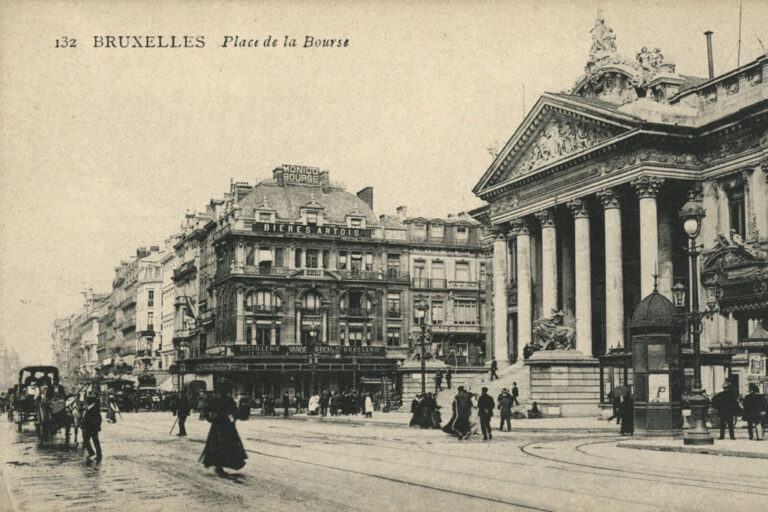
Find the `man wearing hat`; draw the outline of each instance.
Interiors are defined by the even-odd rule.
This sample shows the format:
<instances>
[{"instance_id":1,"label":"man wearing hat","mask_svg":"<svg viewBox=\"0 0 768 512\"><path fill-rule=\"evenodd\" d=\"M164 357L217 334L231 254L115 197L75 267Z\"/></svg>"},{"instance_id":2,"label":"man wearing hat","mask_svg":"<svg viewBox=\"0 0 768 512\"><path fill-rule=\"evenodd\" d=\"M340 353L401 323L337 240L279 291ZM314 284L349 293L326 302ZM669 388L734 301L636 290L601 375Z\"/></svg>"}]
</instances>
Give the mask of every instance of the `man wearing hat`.
<instances>
[{"instance_id":1,"label":"man wearing hat","mask_svg":"<svg viewBox=\"0 0 768 512\"><path fill-rule=\"evenodd\" d=\"M98 434L101 428L102 419L100 412L100 403L98 398L92 394L89 394L86 399L86 410L83 417L83 445L87 450L89 459L94 455L94 447L97 462L102 461L102 453ZM94 444L92 449L91 442Z\"/></svg>"},{"instance_id":2,"label":"man wearing hat","mask_svg":"<svg viewBox=\"0 0 768 512\"><path fill-rule=\"evenodd\" d=\"M488 388L483 386L482 393L478 400L478 412L484 441L492 439L492 430L490 422L495 406L493 398L488 393Z\"/></svg>"},{"instance_id":3,"label":"man wearing hat","mask_svg":"<svg viewBox=\"0 0 768 512\"><path fill-rule=\"evenodd\" d=\"M754 439L760 440L760 433L759 428L766 417L766 412L768 405L764 396L760 394L758 386L754 383L749 383L749 394L743 399L744 418L747 422L749 437L751 441L753 438L753 428L754 430Z\"/></svg>"},{"instance_id":4,"label":"man wearing hat","mask_svg":"<svg viewBox=\"0 0 768 512\"><path fill-rule=\"evenodd\" d=\"M720 440L724 439L725 426L728 425L729 435L731 440L735 440L734 429L734 417L737 413L739 408L736 394L732 389L730 382L726 381L723 385L723 391L715 395L712 400L712 406L717 410L720 420Z\"/></svg>"},{"instance_id":5,"label":"man wearing hat","mask_svg":"<svg viewBox=\"0 0 768 512\"><path fill-rule=\"evenodd\" d=\"M507 388L504 388L498 398L498 407L500 411L500 423L499 430L503 432L505 420L507 425L507 430L511 432L511 425L510 420L512 416L512 407L514 402L514 398L509 392Z\"/></svg>"}]
</instances>

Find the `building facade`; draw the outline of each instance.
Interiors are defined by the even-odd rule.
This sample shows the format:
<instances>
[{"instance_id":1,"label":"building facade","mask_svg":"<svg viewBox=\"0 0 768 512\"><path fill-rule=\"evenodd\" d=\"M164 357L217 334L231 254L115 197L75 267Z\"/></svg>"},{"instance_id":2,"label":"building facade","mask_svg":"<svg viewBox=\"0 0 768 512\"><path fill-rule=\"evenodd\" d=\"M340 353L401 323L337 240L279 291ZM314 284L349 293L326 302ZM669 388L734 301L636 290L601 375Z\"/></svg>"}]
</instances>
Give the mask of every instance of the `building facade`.
<instances>
[{"instance_id":1,"label":"building facade","mask_svg":"<svg viewBox=\"0 0 768 512\"><path fill-rule=\"evenodd\" d=\"M690 197L701 199L706 215L697 241L705 247L700 261L705 277L700 296L717 282L725 294L743 274L717 271L724 254L739 259L753 281L749 298L732 293L714 318L705 322L701 343L706 351L735 345L767 318L768 212L766 186L768 160L768 57L764 56L718 77L700 78L680 74L659 49L649 52L644 48L633 60L618 54L614 33L598 18L585 74L567 94L543 94L474 188L474 193L488 204L472 213L493 227L493 329L495 333L493 351L498 361L523 361L525 347L532 343L534 321L561 312L564 325L575 330L575 349L587 356L604 354L608 349L628 346L626 328L635 305L651 293L657 280L660 293L670 298L674 283L689 284L688 240L677 212ZM717 391L725 375L705 368L704 388Z\"/></svg>"},{"instance_id":2,"label":"building facade","mask_svg":"<svg viewBox=\"0 0 768 512\"><path fill-rule=\"evenodd\" d=\"M373 210L373 190L367 187L355 195L330 182L328 172L299 166L285 166L275 169L272 177L253 186L235 182L223 202L211 202L211 220L195 234L197 263L185 264L191 280L194 266L200 265L197 293L198 312L192 311L197 320L189 334L190 358L180 362L180 370L196 377L226 375L237 383L238 391L250 394L309 393L314 378L314 389L344 389L358 385L363 379L397 381L398 366L415 352L409 346L415 326L415 296L429 302L432 313L428 319L434 334L429 356L465 366L482 365L487 343L484 318L485 293L479 223L466 215L443 219L407 218L402 208L397 215L376 217ZM194 286L179 276L176 289Z\"/></svg>"}]
</instances>

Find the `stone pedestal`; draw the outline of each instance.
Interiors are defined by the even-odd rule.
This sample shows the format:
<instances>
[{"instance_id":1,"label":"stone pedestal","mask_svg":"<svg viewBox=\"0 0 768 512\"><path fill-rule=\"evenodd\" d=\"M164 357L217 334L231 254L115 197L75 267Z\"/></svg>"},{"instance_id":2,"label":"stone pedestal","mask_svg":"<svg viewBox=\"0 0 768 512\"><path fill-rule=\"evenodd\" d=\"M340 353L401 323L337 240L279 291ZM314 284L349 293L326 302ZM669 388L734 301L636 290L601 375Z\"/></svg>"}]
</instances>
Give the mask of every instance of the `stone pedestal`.
<instances>
[{"instance_id":1,"label":"stone pedestal","mask_svg":"<svg viewBox=\"0 0 768 512\"><path fill-rule=\"evenodd\" d=\"M575 350L543 350L535 353L524 363L530 367L530 387L531 401L536 401L545 416L588 417L596 417L599 412L600 384L599 365L598 360Z\"/></svg>"},{"instance_id":2,"label":"stone pedestal","mask_svg":"<svg viewBox=\"0 0 768 512\"><path fill-rule=\"evenodd\" d=\"M398 371L400 375L402 384L402 399L404 408L410 408L410 404L417 394L421 394L421 365L420 361L414 360L406 360ZM425 362L425 384L426 392L435 392L435 386L434 376L438 369L443 370L444 375L448 367L443 361L438 361L431 360ZM447 384L443 379L443 388ZM457 387L455 383L453 387Z\"/></svg>"}]
</instances>

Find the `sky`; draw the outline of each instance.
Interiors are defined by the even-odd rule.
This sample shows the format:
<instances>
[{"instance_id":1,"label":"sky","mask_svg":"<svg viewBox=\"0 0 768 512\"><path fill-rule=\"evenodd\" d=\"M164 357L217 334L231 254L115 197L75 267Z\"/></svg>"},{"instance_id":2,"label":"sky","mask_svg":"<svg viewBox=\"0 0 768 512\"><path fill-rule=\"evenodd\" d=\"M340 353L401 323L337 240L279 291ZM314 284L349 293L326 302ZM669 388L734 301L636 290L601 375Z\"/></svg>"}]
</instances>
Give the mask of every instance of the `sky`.
<instances>
[{"instance_id":1,"label":"sky","mask_svg":"<svg viewBox=\"0 0 768 512\"><path fill-rule=\"evenodd\" d=\"M178 229L186 209L199 209L228 190L230 179L254 183L271 176L271 169L285 163L320 167L353 192L372 185L376 213L392 213L398 205L407 205L409 214L440 216L481 206L471 190L492 161L488 146L506 142L541 93L568 91L583 72L598 7L614 31L619 53L632 57L644 46L659 47L680 73L706 77L707 61L704 30L713 30L716 75L736 67L739 20L739 0L617 1L577 1L369 2L162 2L28 1L6 0L0 7L0 191L3 213L0 219L0 342L17 349L23 364L49 362L53 319L79 310L83 286L108 292L116 266L142 246L159 245ZM768 1L743 0L741 64L762 54L758 38L768 45ZM94 35L205 36L205 48L94 48ZM225 35L249 39L278 38L278 47L221 48ZM347 48L300 48L307 36L350 40ZM76 40L75 48L55 48L65 37ZM284 36L297 39L297 47L282 47Z\"/></svg>"}]
</instances>

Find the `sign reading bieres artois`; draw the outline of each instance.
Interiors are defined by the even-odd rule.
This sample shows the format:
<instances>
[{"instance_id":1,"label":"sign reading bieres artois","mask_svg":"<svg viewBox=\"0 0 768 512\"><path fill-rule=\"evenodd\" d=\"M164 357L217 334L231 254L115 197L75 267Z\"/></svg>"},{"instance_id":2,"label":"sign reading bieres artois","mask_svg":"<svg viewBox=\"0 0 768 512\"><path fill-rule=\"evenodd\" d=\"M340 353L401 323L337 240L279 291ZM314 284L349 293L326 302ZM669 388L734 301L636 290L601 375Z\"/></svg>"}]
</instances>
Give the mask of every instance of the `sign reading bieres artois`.
<instances>
[{"instance_id":1,"label":"sign reading bieres artois","mask_svg":"<svg viewBox=\"0 0 768 512\"><path fill-rule=\"evenodd\" d=\"M268 234L276 234L321 236L351 238L372 238L372 229L355 228L340 226L323 226L299 224L257 222L253 222L253 231Z\"/></svg>"}]
</instances>

